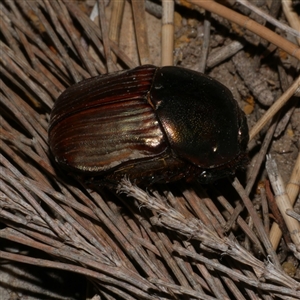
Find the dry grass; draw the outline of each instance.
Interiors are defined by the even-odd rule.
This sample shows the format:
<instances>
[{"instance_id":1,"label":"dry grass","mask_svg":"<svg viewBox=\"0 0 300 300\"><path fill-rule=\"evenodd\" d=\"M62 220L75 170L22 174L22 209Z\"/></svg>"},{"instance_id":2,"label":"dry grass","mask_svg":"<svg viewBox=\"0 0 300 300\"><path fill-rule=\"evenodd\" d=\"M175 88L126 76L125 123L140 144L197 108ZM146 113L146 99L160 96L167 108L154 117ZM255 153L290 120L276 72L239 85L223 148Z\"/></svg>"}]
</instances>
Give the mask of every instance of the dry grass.
<instances>
[{"instance_id":1,"label":"dry grass","mask_svg":"<svg viewBox=\"0 0 300 300\"><path fill-rule=\"evenodd\" d=\"M55 100L66 87L85 78L123 68L132 68L138 64L152 62L151 54L148 47L147 22L143 5L133 2L134 22L138 38L138 57L129 57L123 48L118 46L119 27L113 29L113 22L108 29L109 18L101 11L101 29L90 20L80 1L34 0L5 0L0 3L1 17L1 172L0 220L3 225L0 231L0 258L25 264L70 271L85 275L94 286L94 292L106 299L300 299L300 287L299 278L293 278L282 270L282 249L277 249L282 233L276 223L270 217L268 199L272 199L272 192L263 186L261 194L257 192L257 181L262 178L261 168L270 143L274 139L275 125L266 125L283 106L275 102L274 107L251 127L252 150L255 137L267 126L267 131L258 154L249 166L248 177L243 180L244 189L237 178L232 181L224 180L220 184L203 188L196 184L180 184L141 190L125 179L121 182L118 191L96 188L90 190L66 174L60 172L51 160L47 142L47 129L50 111ZM192 11L191 2L255 32L272 44L267 45L270 55L277 56L274 45L285 50L286 54L299 60L300 52L299 47L278 34L230 9L226 9L212 1L178 1L179 5L185 6L185 15ZM290 183L294 189L282 190L275 197L279 201L289 201L287 207L293 217L284 215L283 222L292 233L283 232L289 255L299 259L299 228L295 221L298 216L292 208L299 194L299 158ZM50 255L52 259L31 256L13 252L5 247L7 240L36 249ZM278 99L287 102L299 88L299 78L294 77L289 89ZM163 54L163 64L170 62L170 47L175 42L171 40L165 44L167 49ZM250 42L236 34L240 49ZM169 29L164 22L164 34L169 38L174 28ZM169 6L164 4L168 10L166 19L173 23ZM220 58L218 64L234 54L226 53ZM209 45L210 37L205 34L203 43ZM207 55L203 55L200 65L205 66ZM298 102L294 100L291 105L295 110ZM254 205L252 200L258 198L260 204ZM113 16L119 18L122 14L116 12ZM295 228L288 225L291 218ZM112 38L108 30L114 33ZM219 17L213 22L220 22Z\"/></svg>"}]
</instances>

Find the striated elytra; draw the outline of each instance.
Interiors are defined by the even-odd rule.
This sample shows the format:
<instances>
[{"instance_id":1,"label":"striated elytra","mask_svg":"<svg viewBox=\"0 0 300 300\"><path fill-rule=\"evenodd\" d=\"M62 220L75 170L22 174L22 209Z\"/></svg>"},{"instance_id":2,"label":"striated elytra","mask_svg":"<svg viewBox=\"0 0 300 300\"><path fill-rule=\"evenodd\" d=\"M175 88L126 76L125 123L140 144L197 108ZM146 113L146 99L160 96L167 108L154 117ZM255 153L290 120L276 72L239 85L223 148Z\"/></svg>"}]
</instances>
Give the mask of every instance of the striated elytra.
<instances>
[{"instance_id":1,"label":"striated elytra","mask_svg":"<svg viewBox=\"0 0 300 300\"><path fill-rule=\"evenodd\" d=\"M87 181L99 184L116 185L124 176L139 184L165 183L185 179L189 181L194 180L206 183L234 174L237 169L245 166L247 159L246 149L249 137L246 118L229 90L219 82L203 74L179 67L160 67L145 65L133 69L87 79L66 89L57 100L51 114L49 130L49 145L56 162L65 169L82 177Z\"/></svg>"}]
</instances>

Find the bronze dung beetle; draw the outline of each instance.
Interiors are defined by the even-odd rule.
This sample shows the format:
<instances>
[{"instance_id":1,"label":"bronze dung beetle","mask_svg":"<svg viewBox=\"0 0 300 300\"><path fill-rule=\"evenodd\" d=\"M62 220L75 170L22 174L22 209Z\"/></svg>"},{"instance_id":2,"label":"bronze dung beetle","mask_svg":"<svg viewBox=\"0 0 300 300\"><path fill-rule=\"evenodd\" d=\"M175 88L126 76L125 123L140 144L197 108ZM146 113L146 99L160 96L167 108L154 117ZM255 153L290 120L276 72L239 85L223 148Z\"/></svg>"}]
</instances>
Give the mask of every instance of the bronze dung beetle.
<instances>
[{"instance_id":1,"label":"bronze dung beetle","mask_svg":"<svg viewBox=\"0 0 300 300\"><path fill-rule=\"evenodd\" d=\"M166 183L184 179L188 181L195 180L206 183L234 174L237 169L245 166L247 159L246 149L249 137L246 118L229 90L219 82L203 74L180 67L156 67L149 64L132 69L87 79L66 89L57 100L51 114L49 130L49 142L51 151L57 163L65 169L74 173L95 184L115 185L125 176L138 184Z\"/></svg>"}]
</instances>

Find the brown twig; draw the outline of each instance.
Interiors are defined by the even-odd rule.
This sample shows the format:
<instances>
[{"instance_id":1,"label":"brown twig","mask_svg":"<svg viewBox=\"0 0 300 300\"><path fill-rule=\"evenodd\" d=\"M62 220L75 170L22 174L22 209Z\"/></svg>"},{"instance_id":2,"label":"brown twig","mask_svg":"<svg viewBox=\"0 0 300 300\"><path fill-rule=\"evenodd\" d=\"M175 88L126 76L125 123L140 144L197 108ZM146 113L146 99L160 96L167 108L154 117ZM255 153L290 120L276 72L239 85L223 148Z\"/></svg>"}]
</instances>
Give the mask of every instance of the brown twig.
<instances>
[{"instance_id":1,"label":"brown twig","mask_svg":"<svg viewBox=\"0 0 300 300\"><path fill-rule=\"evenodd\" d=\"M110 73L117 70L113 63L110 48L109 35L107 26L107 22L105 14L105 5L103 0L97 0L98 8L99 18L101 29L103 42L105 58L107 65L107 69L109 74Z\"/></svg>"},{"instance_id":2,"label":"brown twig","mask_svg":"<svg viewBox=\"0 0 300 300\"><path fill-rule=\"evenodd\" d=\"M236 53L242 49L243 49L244 45L242 42L238 41L234 41L232 42L226 46L222 47L217 51L211 52L208 57L207 60L207 66L208 68L212 68L220 63L236 54Z\"/></svg>"},{"instance_id":3,"label":"brown twig","mask_svg":"<svg viewBox=\"0 0 300 300\"><path fill-rule=\"evenodd\" d=\"M146 20L145 9L145 5L144 1L132 1L132 7L135 26L135 29L137 44L139 55L140 62L142 65L151 63L149 51L148 40Z\"/></svg>"},{"instance_id":4,"label":"brown twig","mask_svg":"<svg viewBox=\"0 0 300 300\"><path fill-rule=\"evenodd\" d=\"M300 157L299 155L292 175L292 181L289 187L289 193L288 195L286 191L282 184L282 180L278 173L276 166L268 172L274 172L269 174L271 174L273 180L272 187L276 189L275 193L277 196L278 201L277 203L282 214L288 227L292 237L294 237L294 243L297 245L299 242L299 224L294 222L290 217L286 216L285 211L287 209L292 209L292 205L293 205L299 192L299 173ZM277 224L273 224L270 232L270 236L275 249L277 248L279 241L281 237L281 232ZM277 177L273 178L275 174Z\"/></svg>"},{"instance_id":5,"label":"brown twig","mask_svg":"<svg viewBox=\"0 0 300 300\"><path fill-rule=\"evenodd\" d=\"M206 1L192 0L188 0L188 1L213 13L215 13L253 32L259 36L269 41L293 56L300 60L300 48L296 45L286 40L272 31L250 19L250 18L244 16L230 9L211 0Z\"/></svg>"},{"instance_id":6,"label":"brown twig","mask_svg":"<svg viewBox=\"0 0 300 300\"><path fill-rule=\"evenodd\" d=\"M295 11L293 11L292 6L292 2L291 0L287 0L285 1L281 1L281 2L283 9L285 15L292 28L294 28L299 34L300 30L300 24L299 17ZM297 39L299 46L300 44L300 40L299 35Z\"/></svg>"},{"instance_id":7,"label":"brown twig","mask_svg":"<svg viewBox=\"0 0 300 300\"><path fill-rule=\"evenodd\" d=\"M210 17L211 17L209 12L206 12L205 16L204 25L204 35L202 47L201 52L201 56L199 64L198 71L204 73L205 71L208 54L209 48L210 34L211 26Z\"/></svg>"},{"instance_id":8,"label":"brown twig","mask_svg":"<svg viewBox=\"0 0 300 300\"><path fill-rule=\"evenodd\" d=\"M280 235L279 239L274 239L273 231L269 233L271 243L272 243L274 249L277 249L282 233L284 238L284 239L287 244L291 242L289 235L288 230L284 222L282 215L281 215L275 200L273 193L272 193L269 181L266 181L266 194L269 204L269 206L275 220L275 221L272 226L273 228L275 223L280 229ZM276 240L276 244L275 241L275 240Z\"/></svg>"},{"instance_id":9,"label":"brown twig","mask_svg":"<svg viewBox=\"0 0 300 300\"><path fill-rule=\"evenodd\" d=\"M121 24L124 11L125 4L125 0L116 0L112 1L112 9L110 21L109 26L109 38L117 44L119 43L119 40L121 28ZM113 57L114 62L116 62L117 57L114 54Z\"/></svg>"},{"instance_id":10,"label":"brown twig","mask_svg":"<svg viewBox=\"0 0 300 300\"><path fill-rule=\"evenodd\" d=\"M296 93L300 86L300 77L298 77L290 87L290 88L283 93L281 97L276 100L274 104L270 107L263 117L256 123L250 131L250 140L252 140L267 123L285 104L292 96Z\"/></svg>"},{"instance_id":11,"label":"brown twig","mask_svg":"<svg viewBox=\"0 0 300 300\"><path fill-rule=\"evenodd\" d=\"M270 227L270 223L269 212L268 204L266 196L266 192L265 187L261 187L260 189L260 193L262 201L262 211L264 227L267 234L269 234Z\"/></svg>"},{"instance_id":12,"label":"brown twig","mask_svg":"<svg viewBox=\"0 0 300 300\"><path fill-rule=\"evenodd\" d=\"M162 66L173 65L173 61L174 39L174 0L163 0L162 3L163 12L162 17L162 41L161 45L162 49L161 54L162 52L161 64Z\"/></svg>"},{"instance_id":13,"label":"brown twig","mask_svg":"<svg viewBox=\"0 0 300 300\"><path fill-rule=\"evenodd\" d=\"M274 18L269 15L265 13L254 5L249 2L250 1L244 0L237 0L237 2L245 6L261 16L265 19L270 23L287 32L299 38L300 38L300 31L298 30L296 30L280 22Z\"/></svg>"},{"instance_id":14,"label":"brown twig","mask_svg":"<svg viewBox=\"0 0 300 300\"><path fill-rule=\"evenodd\" d=\"M264 230L264 228L260 218L258 216L254 208L253 204L242 187L237 178L235 178L233 182L233 185L241 197L249 213L253 220L254 225L256 229L258 232L260 238L264 245L267 252L270 256L271 257L273 262L276 266L276 267L280 269L280 264L277 256L275 251L274 251L270 241L269 238Z\"/></svg>"}]
</instances>

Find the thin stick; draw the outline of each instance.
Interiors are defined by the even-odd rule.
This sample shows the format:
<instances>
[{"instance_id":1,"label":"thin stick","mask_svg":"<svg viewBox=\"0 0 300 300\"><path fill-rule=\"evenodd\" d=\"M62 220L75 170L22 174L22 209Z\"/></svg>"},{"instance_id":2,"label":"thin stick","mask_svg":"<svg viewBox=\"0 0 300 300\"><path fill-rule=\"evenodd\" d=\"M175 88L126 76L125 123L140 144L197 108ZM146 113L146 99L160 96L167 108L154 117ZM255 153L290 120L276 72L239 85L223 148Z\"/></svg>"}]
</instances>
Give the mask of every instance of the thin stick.
<instances>
[{"instance_id":1,"label":"thin stick","mask_svg":"<svg viewBox=\"0 0 300 300\"><path fill-rule=\"evenodd\" d=\"M291 203L293 206L295 202L298 195L299 195L300 183L300 154L299 152L293 171L291 177L287 185L286 189L288 194L291 201Z\"/></svg>"},{"instance_id":2,"label":"thin stick","mask_svg":"<svg viewBox=\"0 0 300 300\"><path fill-rule=\"evenodd\" d=\"M269 208L272 213L273 217L276 221L279 227L282 232L282 235L285 242L287 244L292 242L290 237L288 229L285 223L282 215L279 210L272 190L271 189L271 185L270 180L266 180L265 182L266 190L266 195L268 200L268 204ZM279 238L278 242L278 244L280 240Z\"/></svg>"},{"instance_id":3,"label":"thin stick","mask_svg":"<svg viewBox=\"0 0 300 300\"><path fill-rule=\"evenodd\" d=\"M267 131L267 132L266 136L265 136L261 147L259 153L251 167L247 184L245 189L247 194L248 195L249 195L257 178L260 168L265 158L265 156L268 150L272 140L276 127L278 123L279 115L275 115L277 116L273 118L272 123Z\"/></svg>"},{"instance_id":4,"label":"thin stick","mask_svg":"<svg viewBox=\"0 0 300 300\"><path fill-rule=\"evenodd\" d=\"M209 11L217 14L253 32L259 36L267 40L288 53L293 56L300 60L300 48L296 45L288 41L282 37L251 19L236 12L228 8L213 1L209 0L204 1L194 0L189 0L190 3L192 3Z\"/></svg>"},{"instance_id":5,"label":"thin stick","mask_svg":"<svg viewBox=\"0 0 300 300\"><path fill-rule=\"evenodd\" d=\"M231 279L232 278L238 278L240 282L241 281L245 282L250 285L255 285L253 286L259 285L262 289L267 288L265 289L269 290L287 293L290 297L292 295L289 289L280 288L280 290L278 286L259 282L257 279L251 279L248 277L239 273L232 269L230 269L220 265L212 260L209 260L205 257L203 255L192 253L190 251L183 248L182 247L174 246L174 250L178 252L183 255L183 254L194 259L194 260L204 262L208 265L211 265L214 269L224 273L226 274L230 274ZM293 295L298 296L298 291L294 291Z\"/></svg>"},{"instance_id":6,"label":"thin stick","mask_svg":"<svg viewBox=\"0 0 300 300\"><path fill-rule=\"evenodd\" d=\"M109 38L117 44L119 43L119 39L121 26L122 20L125 4L125 0L113 0L112 3L112 10L109 27ZM116 62L117 58L115 54L113 52L112 57L113 61Z\"/></svg>"},{"instance_id":7,"label":"thin stick","mask_svg":"<svg viewBox=\"0 0 300 300\"><path fill-rule=\"evenodd\" d=\"M28 7L28 11L32 11L29 9L32 9L39 17L39 18L53 42L57 48L58 51L61 55L63 59L62 61L66 66L70 72L75 82L81 81L80 80L80 78L76 70L73 65L69 55L68 54L66 50L61 43L60 39L57 36L55 32L43 14L42 14L40 9L30 1L27 1L29 2L23 4L24 8ZM45 4L50 11L52 9L51 8L47 1L45 1ZM23 3L19 0L19 4ZM55 25L57 26L58 21Z\"/></svg>"},{"instance_id":8,"label":"thin stick","mask_svg":"<svg viewBox=\"0 0 300 300\"><path fill-rule=\"evenodd\" d=\"M81 47L80 39L77 33L74 29L72 25L73 24L69 22L70 18L69 14L63 2L61 2L51 1L51 4L54 9L57 10L58 18L63 25L71 40L78 54L84 63L87 69L92 76L97 76L98 74L94 65L91 59L89 59L90 55L83 47Z\"/></svg>"},{"instance_id":9,"label":"thin stick","mask_svg":"<svg viewBox=\"0 0 300 300\"><path fill-rule=\"evenodd\" d=\"M236 177L232 183L232 184L242 199L249 213L253 220L253 222L261 240L263 243L265 247L267 252L270 256L275 266L279 269L281 268L279 260L265 231L261 220L258 216L252 202L249 198L245 191L240 183Z\"/></svg>"},{"instance_id":10,"label":"thin stick","mask_svg":"<svg viewBox=\"0 0 300 300\"><path fill-rule=\"evenodd\" d=\"M207 61L207 66L208 68L212 68L217 65L229 58L235 54L239 51L244 48L244 44L242 42L238 41L234 41L227 45L225 45L219 49L209 54Z\"/></svg>"},{"instance_id":11,"label":"thin stick","mask_svg":"<svg viewBox=\"0 0 300 300\"><path fill-rule=\"evenodd\" d=\"M210 20L211 14L210 12L206 12L205 16L204 25L204 35L201 53L200 61L198 70L203 73L205 72L209 47L210 36L211 24Z\"/></svg>"},{"instance_id":12,"label":"thin stick","mask_svg":"<svg viewBox=\"0 0 300 300\"><path fill-rule=\"evenodd\" d=\"M292 206L289 198L286 192L281 175L278 171L277 165L274 159L272 159L270 155L267 158L266 167L272 187L274 191L277 205L284 219L290 233L291 238L296 245L296 247L300 247L300 225L298 221L290 217L286 213L287 208L292 210Z\"/></svg>"},{"instance_id":13,"label":"thin stick","mask_svg":"<svg viewBox=\"0 0 300 300\"><path fill-rule=\"evenodd\" d=\"M283 93L268 110L263 116L253 127L250 131L250 132L249 136L251 141L254 137L255 137L271 118L281 109L292 96L296 93L300 86L300 76L299 76L290 87L290 88Z\"/></svg>"},{"instance_id":14,"label":"thin stick","mask_svg":"<svg viewBox=\"0 0 300 300\"><path fill-rule=\"evenodd\" d=\"M290 179L288 185L287 183L286 191L290 201L291 201L291 206L293 206L299 193L300 183L300 154L299 154L297 159ZM270 240L272 244L274 249L277 249L278 246L282 235L282 232L279 227L277 223L273 222L270 232Z\"/></svg>"},{"instance_id":15,"label":"thin stick","mask_svg":"<svg viewBox=\"0 0 300 300\"><path fill-rule=\"evenodd\" d=\"M266 192L265 187L261 187L260 190L262 205L262 211L264 227L267 234L269 234L269 228L270 230L269 224L270 226L269 210L267 201L266 196Z\"/></svg>"},{"instance_id":16,"label":"thin stick","mask_svg":"<svg viewBox=\"0 0 300 300\"><path fill-rule=\"evenodd\" d=\"M116 70L113 63L110 49L110 45L108 31L105 13L105 5L103 0L99 0L97 1L98 5L99 21L99 22L101 26L101 30L102 34L104 51L106 60L108 74Z\"/></svg>"},{"instance_id":17,"label":"thin stick","mask_svg":"<svg viewBox=\"0 0 300 300\"><path fill-rule=\"evenodd\" d=\"M294 210L288 209L287 208L286 213L287 215L293 218L299 222L300 222L300 214L297 214Z\"/></svg>"},{"instance_id":18,"label":"thin stick","mask_svg":"<svg viewBox=\"0 0 300 300\"><path fill-rule=\"evenodd\" d=\"M256 179L261 166L273 137L274 132L277 125L278 117L277 118L273 120L273 123L268 130L261 147L258 155L253 163L250 168L249 173L247 184L245 188L245 191L247 195L249 195L252 189ZM231 224L244 209L244 206L240 205L237 205L233 214L231 214L230 223Z\"/></svg>"},{"instance_id":19,"label":"thin stick","mask_svg":"<svg viewBox=\"0 0 300 300\"><path fill-rule=\"evenodd\" d=\"M163 0L162 3L163 12L162 19L162 44L161 42L162 52L161 65L164 66L169 65L173 65L173 60L174 38L174 1L172 0Z\"/></svg>"},{"instance_id":20,"label":"thin stick","mask_svg":"<svg viewBox=\"0 0 300 300\"><path fill-rule=\"evenodd\" d=\"M91 36L92 40L95 32L96 36L102 40L102 35L99 30L99 27L85 14L75 5L68 1L65 2L71 14L81 23L82 27L89 31L87 31ZM116 43L111 40L110 39L110 44L111 48L114 52L129 68L133 68L136 67L136 64L130 60L128 56L120 49ZM94 41L96 46L97 45L97 41Z\"/></svg>"},{"instance_id":21,"label":"thin stick","mask_svg":"<svg viewBox=\"0 0 300 300\"><path fill-rule=\"evenodd\" d=\"M139 55L141 65L142 64L149 64L151 63L149 50L147 29L146 20L145 5L144 1L131 1L133 13L135 28L136 37Z\"/></svg>"},{"instance_id":22,"label":"thin stick","mask_svg":"<svg viewBox=\"0 0 300 300\"><path fill-rule=\"evenodd\" d=\"M295 36L299 39L300 39L300 28L299 26L299 30L294 29L288 26L269 15L246 0L237 0L237 2L243 5L262 17L270 23L279 28ZM284 0L283 2L282 0L282 5L288 5L288 3L289 1ZM287 3L287 4L283 4L283 3Z\"/></svg>"},{"instance_id":23,"label":"thin stick","mask_svg":"<svg viewBox=\"0 0 300 300\"><path fill-rule=\"evenodd\" d=\"M293 28L298 32L300 32L300 20L298 14L294 11L292 9L292 1L290 0L282 0L281 2L283 11L288 21L292 28ZM297 39L298 43L299 45L300 43L300 39L299 35Z\"/></svg>"}]
</instances>

